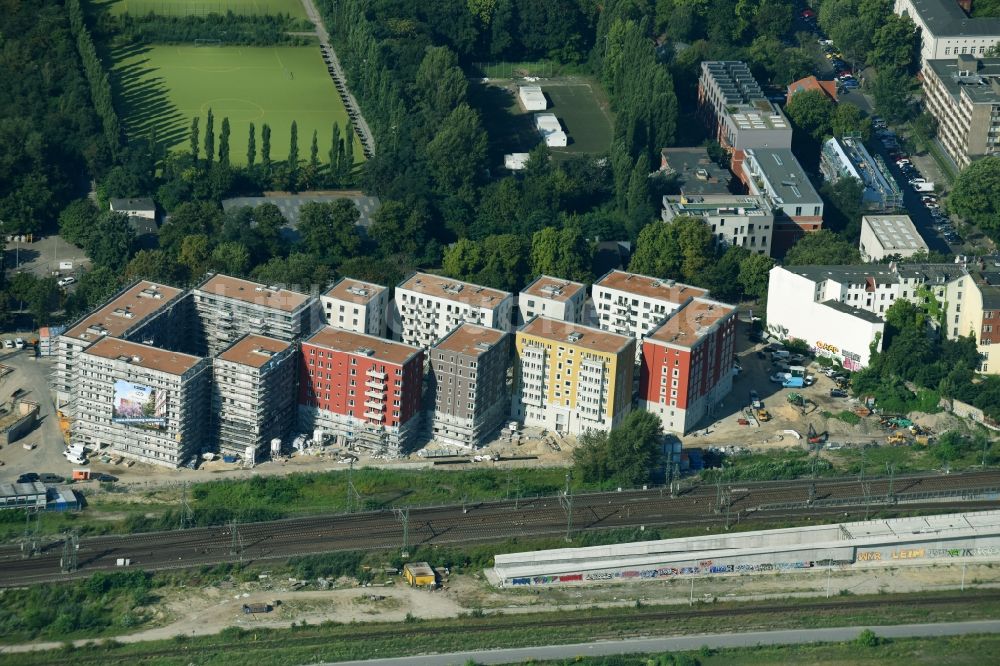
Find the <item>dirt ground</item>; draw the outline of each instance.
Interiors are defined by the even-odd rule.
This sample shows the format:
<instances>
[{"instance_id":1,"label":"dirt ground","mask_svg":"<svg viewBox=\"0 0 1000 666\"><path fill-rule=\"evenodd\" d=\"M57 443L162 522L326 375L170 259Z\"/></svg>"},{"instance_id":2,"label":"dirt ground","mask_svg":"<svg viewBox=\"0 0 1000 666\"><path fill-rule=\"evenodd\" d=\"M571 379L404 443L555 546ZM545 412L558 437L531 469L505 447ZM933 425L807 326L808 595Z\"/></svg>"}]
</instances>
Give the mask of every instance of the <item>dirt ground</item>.
<instances>
[{"instance_id":1,"label":"dirt ground","mask_svg":"<svg viewBox=\"0 0 1000 666\"><path fill-rule=\"evenodd\" d=\"M157 626L115 639L124 642L164 639L179 635L208 635L229 627L285 627L305 621L313 625L328 620L339 622L402 622L408 614L423 619L450 618L475 610L508 614L600 607L634 606L637 601L646 604L688 604L694 601L747 601L774 598L835 596L845 591L852 594L901 593L975 587L1000 587L1000 566L992 562L969 560L965 566L959 563L892 566L876 564L867 567L745 575L736 575L589 586L503 590L491 586L481 574L454 576L438 590L413 589L401 583L382 587L358 587L343 579L336 588L327 590L293 590L290 580L245 583L223 588L214 586L195 589L172 589L151 612ZM273 612L249 616L242 612L243 603L275 603ZM9 653L57 646L61 643L37 643L1 648Z\"/></svg>"}]
</instances>

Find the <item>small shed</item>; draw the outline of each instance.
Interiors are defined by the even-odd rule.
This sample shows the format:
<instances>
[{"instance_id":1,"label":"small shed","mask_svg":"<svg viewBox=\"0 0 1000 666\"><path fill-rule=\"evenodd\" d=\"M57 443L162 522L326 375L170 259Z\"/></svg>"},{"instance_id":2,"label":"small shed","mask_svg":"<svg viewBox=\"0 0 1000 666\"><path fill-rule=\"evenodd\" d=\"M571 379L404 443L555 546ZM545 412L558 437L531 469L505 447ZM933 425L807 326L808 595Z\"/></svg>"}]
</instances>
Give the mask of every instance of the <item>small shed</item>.
<instances>
[{"instance_id":1,"label":"small shed","mask_svg":"<svg viewBox=\"0 0 1000 666\"><path fill-rule=\"evenodd\" d=\"M436 576L434 571L430 565L426 562L404 563L403 572L404 576L409 585L417 587L433 587L436 583Z\"/></svg>"}]
</instances>

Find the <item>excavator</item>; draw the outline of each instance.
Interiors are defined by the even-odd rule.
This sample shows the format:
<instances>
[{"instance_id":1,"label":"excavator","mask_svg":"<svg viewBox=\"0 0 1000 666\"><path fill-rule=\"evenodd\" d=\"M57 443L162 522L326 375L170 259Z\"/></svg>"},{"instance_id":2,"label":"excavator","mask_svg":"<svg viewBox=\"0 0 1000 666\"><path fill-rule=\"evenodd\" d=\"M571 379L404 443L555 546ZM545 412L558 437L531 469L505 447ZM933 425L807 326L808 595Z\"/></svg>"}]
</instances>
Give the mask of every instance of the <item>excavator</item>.
<instances>
[{"instance_id":1,"label":"excavator","mask_svg":"<svg viewBox=\"0 0 1000 666\"><path fill-rule=\"evenodd\" d=\"M820 445L826 442L828 435L826 432L818 433L810 422L808 430L807 439L809 445Z\"/></svg>"}]
</instances>

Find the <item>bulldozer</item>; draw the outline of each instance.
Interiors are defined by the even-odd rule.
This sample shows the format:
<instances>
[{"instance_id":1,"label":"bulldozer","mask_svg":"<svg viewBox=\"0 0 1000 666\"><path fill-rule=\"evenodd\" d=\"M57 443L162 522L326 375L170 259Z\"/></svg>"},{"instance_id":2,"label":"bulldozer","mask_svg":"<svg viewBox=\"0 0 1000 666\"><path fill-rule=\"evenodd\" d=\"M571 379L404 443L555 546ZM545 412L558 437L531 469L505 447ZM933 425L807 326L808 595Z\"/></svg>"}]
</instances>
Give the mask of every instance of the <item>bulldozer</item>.
<instances>
[{"instance_id":1,"label":"bulldozer","mask_svg":"<svg viewBox=\"0 0 1000 666\"><path fill-rule=\"evenodd\" d=\"M887 443L892 446L909 445L909 439L903 431L895 431L887 437Z\"/></svg>"},{"instance_id":2,"label":"bulldozer","mask_svg":"<svg viewBox=\"0 0 1000 666\"><path fill-rule=\"evenodd\" d=\"M759 422L768 422L771 418L769 412L765 409L762 408L756 411L756 416Z\"/></svg>"}]
</instances>

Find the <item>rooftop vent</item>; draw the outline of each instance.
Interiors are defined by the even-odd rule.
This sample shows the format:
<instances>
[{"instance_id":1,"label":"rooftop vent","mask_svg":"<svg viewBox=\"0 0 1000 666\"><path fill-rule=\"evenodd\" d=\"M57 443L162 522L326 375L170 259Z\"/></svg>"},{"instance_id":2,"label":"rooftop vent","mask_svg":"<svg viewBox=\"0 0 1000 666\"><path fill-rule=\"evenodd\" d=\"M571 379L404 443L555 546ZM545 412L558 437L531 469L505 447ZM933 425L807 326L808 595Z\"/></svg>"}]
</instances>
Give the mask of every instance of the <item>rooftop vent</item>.
<instances>
[{"instance_id":1,"label":"rooftop vent","mask_svg":"<svg viewBox=\"0 0 1000 666\"><path fill-rule=\"evenodd\" d=\"M124 308L116 308L112 314L116 316L128 319L131 319L135 317L134 313L126 307Z\"/></svg>"},{"instance_id":2,"label":"rooftop vent","mask_svg":"<svg viewBox=\"0 0 1000 666\"><path fill-rule=\"evenodd\" d=\"M442 286L443 291L447 293L454 294L459 294L464 289L464 285L457 283L447 283Z\"/></svg>"},{"instance_id":3,"label":"rooftop vent","mask_svg":"<svg viewBox=\"0 0 1000 666\"><path fill-rule=\"evenodd\" d=\"M575 343L582 339L583 334L579 332L571 332L567 337L567 342Z\"/></svg>"},{"instance_id":4,"label":"rooftop vent","mask_svg":"<svg viewBox=\"0 0 1000 666\"><path fill-rule=\"evenodd\" d=\"M362 297L367 297L369 294L368 290L358 286L352 286L347 289L347 292L351 294Z\"/></svg>"},{"instance_id":5,"label":"rooftop vent","mask_svg":"<svg viewBox=\"0 0 1000 666\"><path fill-rule=\"evenodd\" d=\"M544 286L540 290L541 292L547 295L554 297L558 296L562 294L562 286L553 284L549 284Z\"/></svg>"},{"instance_id":6,"label":"rooftop vent","mask_svg":"<svg viewBox=\"0 0 1000 666\"><path fill-rule=\"evenodd\" d=\"M374 349L366 347L359 347L356 351L357 354L369 357L374 355L375 351Z\"/></svg>"},{"instance_id":7,"label":"rooftop vent","mask_svg":"<svg viewBox=\"0 0 1000 666\"><path fill-rule=\"evenodd\" d=\"M476 348L482 351L488 351L491 347L490 343L484 341L480 341L475 344Z\"/></svg>"},{"instance_id":8,"label":"rooftop vent","mask_svg":"<svg viewBox=\"0 0 1000 666\"><path fill-rule=\"evenodd\" d=\"M275 352L276 351L268 349L261 347L255 347L252 351L254 353L264 355L269 357L274 356Z\"/></svg>"},{"instance_id":9,"label":"rooftop vent","mask_svg":"<svg viewBox=\"0 0 1000 666\"><path fill-rule=\"evenodd\" d=\"M696 178L699 180L707 181L709 176L708 172L705 168L700 168L695 171Z\"/></svg>"}]
</instances>

